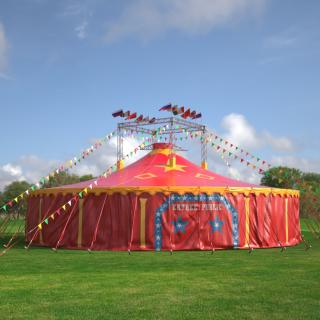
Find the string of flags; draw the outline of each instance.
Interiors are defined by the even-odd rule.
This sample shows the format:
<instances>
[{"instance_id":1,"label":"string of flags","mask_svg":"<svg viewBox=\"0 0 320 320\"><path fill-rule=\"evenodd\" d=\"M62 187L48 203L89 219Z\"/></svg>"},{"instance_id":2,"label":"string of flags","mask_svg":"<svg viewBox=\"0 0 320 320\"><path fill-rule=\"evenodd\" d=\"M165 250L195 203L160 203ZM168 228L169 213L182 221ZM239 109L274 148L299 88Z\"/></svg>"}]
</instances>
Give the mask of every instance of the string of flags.
<instances>
[{"instance_id":1,"label":"string of flags","mask_svg":"<svg viewBox=\"0 0 320 320\"><path fill-rule=\"evenodd\" d=\"M98 186L100 179L104 179L111 175L111 174L117 170L117 162L111 166L105 171L97 178L87 186L84 188L65 203L53 212L45 216L41 222L27 233L31 233L36 230L41 231L44 224L48 225L50 221L54 221L56 216L58 216L67 211L74 203L88 194L94 187ZM130 152L123 157L123 159L128 158L137 152L137 151L142 149L153 142L153 139L147 137L140 145L135 148ZM157 130L157 134L163 134L161 133L167 129L163 127Z\"/></svg>"},{"instance_id":2,"label":"string of flags","mask_svg":"<svg viewBox=\"0 0 320 320\"><path fill-rule=\"evenodd\" d=\"M211 133L205 139L201 133L197 132L190 132L184 129L180 126L176 126L176 130L180 130L186 134L184 138L180 136L180 142L184 139L192 138L198 138L201 140L206 139L206 143L211 143L210 146L214 148L219 154L223 161L225 161L227 166L230 167L230 162L224 158L228 157L231 161L231 159L238 159L240 162L248 167L258 171L259 174L263 174L265 171L265 169L260 167L257 163L251 163L253 162L246 159L246 155L250 155L252 158L252 155L246 151L223 139L218 136ZM227 145L233 147L237 150L242 154L241 156L233 151L233 152L227 149ZM261 162L261 164L271 167L266 161L254 156L254 158ZM159 139L160 141L164 140L165 141L169 138L165 137L161 137L160 135ZM213 138L215 140L219 139L218 142L223 143L223 145L216 142L212 142ZM176 137L173 139L177 140L178 138Z\"/></svg>"},{"instance_id":3,"label":"string of flags","mask_svg":"<svg viewBox=\"0 0 320 320\"><path fill-rule=\"evenodd\" d=\"M250 155L251 159L255 159L258 162L260 161L260 158L253 156L244 150L225 140L216 135L210 133L208 138L207 136L207 142L210 142L210 146L216 151L221 153L221 154L226 156L230 159L237 160L239 160L241 164L245 165L249 168L254 169L252 170L257 170L259 174L262 174L266 171L258 165L258 163L253 163L246 158L246 156ZM218 138L220 143L212 142L212 138L216 141ZM227 149L228 144L231 148L234 147L234 150L230 151L230 149ZM266 164L266 161L262 160L262 164ZM223 145L220 144L224 141ZM201 140L204 137L200 137ZM238 153L234 152L238 150ZM240 153L241 155L238 154Z\"/></svg>"},{"instance_id":4,"label":"string of flags","mask_svg":"<svg viewBox=\"0 0 320 320\"><path fill-rule=\"evenodd\" d=\"M40 188L47 182L52 178L59 174L59 173L66 172L70 169L75 166L90 155L96 150L106 143L109 140L116 135L116 131L113 131L102 138L98 140L92 145L88 148L83 151L76 157L74 157L58 167L51 172L46 176L43 177L29 188L9 201L4 204L4 205L0 207L0 211L8 212L6 211L11 208L20 201L29 195L33 191Z\"/></svg>"},{"instance_id":5,"label":"string of flags","mask_svg":"<svg viewBox=\"0 0 320 320\"><path fill-rule=\"evenodd\" d=\"M115 117L121 117L125 119L123 120L131 120L135 119L136 122L141 123L139 122L148 123L154 123L156 119L155 117L151 118L148 117L150 116L144 117L142 114L138 116L136 112L127 111L123 111L123 108L112 113L112 116Z\"/></svg>"},{"instance_id":6,"label":"string of flags","mask_svg":"<svg viewBox=\"0 0 320 320\"><path fill-rule=\"evenodd\" d=\"M235 151L242 154L242 158L249 157L250 157L251 161L253 160L256 162L269 169L273 165L269 164L266 160L261 159L261 158L254 155L248 151L243 149L236 145L230 142L219 136L213 132L210 132L209 135L208 140L209 138L208 142L211 142L213 138L214 140L224 144L225 147L233 148L234 150ZM245 160L244 158L242 162L246 161Z\"/></svg>"},{"instance_id":7,"label":"string of flags","mask_svg":"<svg viewBox=\"0 0 320 320\"><path fill-rule=\"evenodd\" d=\"M172 112L173 115L179 115L184 119L190 118L191 119L197 119L202 117L202 114L197 112L196 110L191 111L191 110L189 107L188 109L183 106L179 107L178 105L173 105L170 103L160 108L159 111L167 111Z\"/></svg>"},{"instance_id":8,"label":"string of flags","mask_svg":"<svg viewBox=\"0 0 320 320\"><path fill-rule=\"evenodd\" d=\"M0 211L6 212L16 204L28 196L32 192L37 189L41 188L44 184L54 177L60 173L65 172L74 167L79 163L86 158L112 138L116 136L116 130L107 135L103 138L97 141L92 145L88 148L83 151L79 156L65 162L65 164L59 167L51 172L46 176L42 177L39 181L32 185L31 187L4 204L4 205L0 207ZM135 129L131 129L127 132L124 133L131 136L134 132L139 132ZM137 139L144 138L144 136L141 136ZM143 132L139 134L144 134L144 132Z\"/></svg>"}]
</instances>

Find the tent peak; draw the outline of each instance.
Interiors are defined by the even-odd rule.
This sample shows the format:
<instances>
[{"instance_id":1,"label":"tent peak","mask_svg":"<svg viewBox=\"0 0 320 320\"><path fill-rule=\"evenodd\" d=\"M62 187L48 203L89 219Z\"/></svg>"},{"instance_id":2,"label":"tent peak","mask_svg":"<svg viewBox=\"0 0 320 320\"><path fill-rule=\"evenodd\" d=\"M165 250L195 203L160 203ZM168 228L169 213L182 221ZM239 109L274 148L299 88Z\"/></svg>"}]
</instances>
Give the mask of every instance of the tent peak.
<instances>
[{"instance_id":1,"label":"tent peak","mask_svg":"<svg viewBox=\"0 0 320 320\"><path fill-rule=\"evenodd\" d=\"M171 143L154 143L153 146L153 150L166 149L171 149L172 151L173 147L173 144Z\"/></svg>"}]
</instances>

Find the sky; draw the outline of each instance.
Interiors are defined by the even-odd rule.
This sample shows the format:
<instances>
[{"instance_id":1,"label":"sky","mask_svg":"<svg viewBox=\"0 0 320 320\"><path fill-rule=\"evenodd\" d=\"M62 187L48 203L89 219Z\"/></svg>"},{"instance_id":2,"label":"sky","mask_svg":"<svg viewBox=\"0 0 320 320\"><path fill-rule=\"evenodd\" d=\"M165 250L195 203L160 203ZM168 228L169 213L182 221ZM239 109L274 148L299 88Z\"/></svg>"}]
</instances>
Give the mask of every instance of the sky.
<instances>
[{"instance_id":1,"label":"sky","mask_svg":"<svg viewBox=\"0 0 320 320\"><path fill-rule=\"evenodd\" d=\"M168 102L191 107L202 113L201 122L228 140L245 148L274 165L286 165L306 171L320 172L319 136L320 102L320 2L316 0L126 0L57 1L43 0L2 0L0 4L0 117L2 132L0 139L0 190L12 181L25 179L33 182L113 130L118 122L110 114L119 108L130 109L149 116L165 116L157 110ZM97 175L115 160L116 144L113 140L75 170L78 174L90 173ZM232 160L229 168L214 152L209 151L209 168L229 176L257 183L260 177ZM200 162L194 141L188 148L191 159ZM127 140L125 147L130 152L135 140Z\"/></svg>"}]
</instances>

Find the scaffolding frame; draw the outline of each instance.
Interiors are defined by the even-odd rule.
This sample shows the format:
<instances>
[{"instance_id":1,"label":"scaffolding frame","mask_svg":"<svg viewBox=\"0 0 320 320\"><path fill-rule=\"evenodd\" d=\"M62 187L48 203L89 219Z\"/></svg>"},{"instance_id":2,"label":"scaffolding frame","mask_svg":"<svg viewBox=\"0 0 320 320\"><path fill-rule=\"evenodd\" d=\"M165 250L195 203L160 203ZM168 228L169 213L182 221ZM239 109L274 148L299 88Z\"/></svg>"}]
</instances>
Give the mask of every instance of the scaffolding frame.
<instances>
[{"instance_id":1,"label":"scaffolding frame","mask_svg":"<svg viewBox=\"0 0 320 320\"><path fill-rule=\"evenodd\" d=\"M123 145L124 137L127 132L138 133L142 133L150 136L150 138L154 138L157 131L158 130L166 126L166 130L161 132L161 134L169 136L169 143L174 145L175 137L186 132L190 133L197 132L201 134L201 166L207 166L207 138L208 130L206 126L198 123L189 121L176 117L166 117L164 118L157 118L152 121L143 122L131 121L127 121L118 123L117 128L117 158L118 162L122 160L124 156L123 151Z\"/></svg>"}]
</instances>

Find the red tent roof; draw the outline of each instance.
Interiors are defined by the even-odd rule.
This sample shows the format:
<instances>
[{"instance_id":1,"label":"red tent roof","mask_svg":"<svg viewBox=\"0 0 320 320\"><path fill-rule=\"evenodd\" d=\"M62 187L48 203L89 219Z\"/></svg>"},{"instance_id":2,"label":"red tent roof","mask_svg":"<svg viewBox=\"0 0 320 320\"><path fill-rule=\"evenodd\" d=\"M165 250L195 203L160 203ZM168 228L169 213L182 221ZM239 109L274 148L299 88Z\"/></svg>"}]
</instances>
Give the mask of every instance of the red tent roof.
<instances>
[{"instance_id":1,"label":"red tent roof","mask_svg":"<svg viewBox=\"0 0 320 320\"><path fill-rule=\"evenodd\" d=\"M152 151L142 158L121 170L113 173L106 178L100 178L95 188L109 188L114 187L118 188L133 187L220 187L258 187L255 185L231 179L202 168L189 161L183 157L175 153L172 149L171 145L166 143L154 143ZM82 189L87 187L90 181L87 181L57 188L55 189ZM175 163L170 164L170 159L175 156Z\"/></svg>"}]
</instances>

